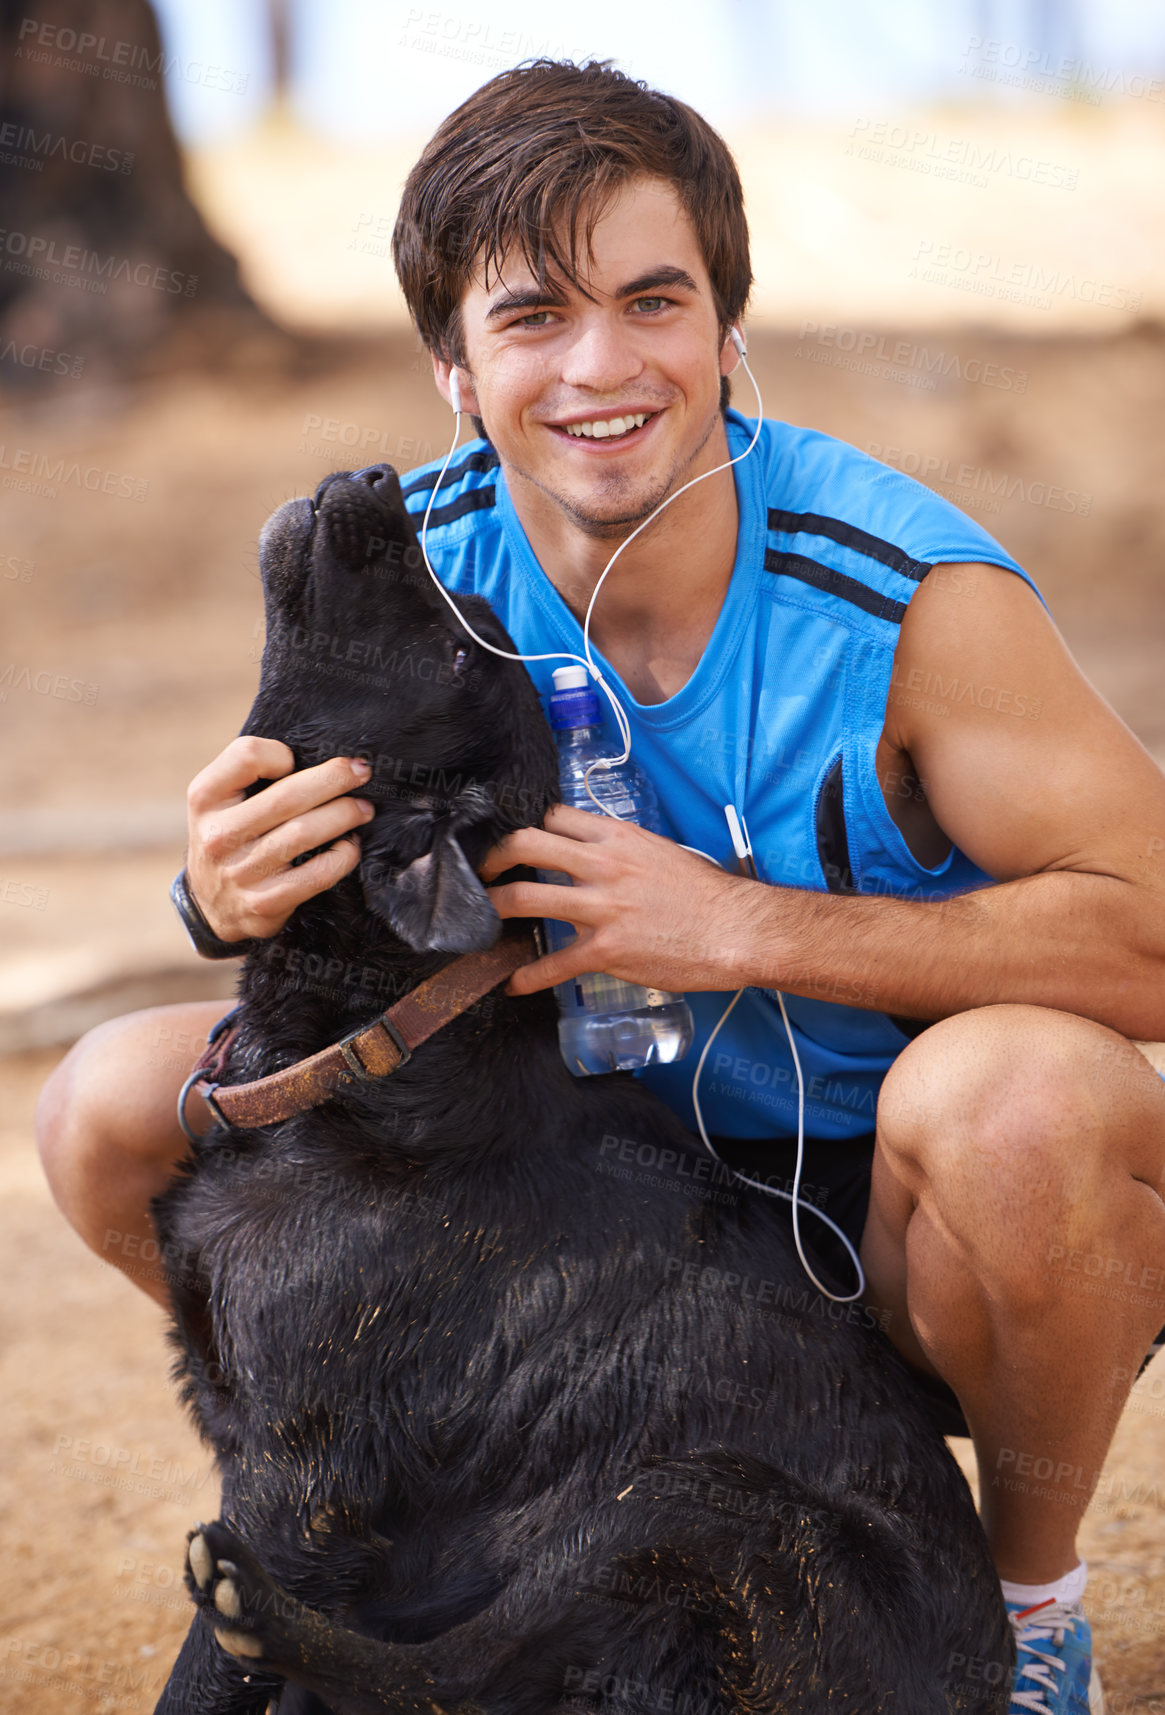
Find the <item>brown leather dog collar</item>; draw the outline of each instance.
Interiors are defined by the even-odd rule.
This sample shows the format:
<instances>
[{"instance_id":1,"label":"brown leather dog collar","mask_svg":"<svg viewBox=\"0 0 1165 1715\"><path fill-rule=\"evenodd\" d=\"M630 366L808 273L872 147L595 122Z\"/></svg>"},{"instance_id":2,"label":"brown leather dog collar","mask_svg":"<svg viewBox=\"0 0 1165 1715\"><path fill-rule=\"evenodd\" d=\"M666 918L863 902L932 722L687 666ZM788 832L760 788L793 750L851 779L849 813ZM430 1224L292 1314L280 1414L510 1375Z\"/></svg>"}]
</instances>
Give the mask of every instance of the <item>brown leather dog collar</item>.
<instances>
[{"instance_id":1,"label":"brown leather dog collar","mask_svg":"<svg viewBox=\"0 0 1165 1715\"><path fill-rule=\"evenodd\" d=\"M375 1080L392 1074L407 1062L413 1050L542 951L535 929L526 926L522 932L505 935L490 949L461 956L426 980L381 1015L325 1049L274 1074L242 1085L224 1085L210 1080L211 1068L200 1063L184 1086L179 1101L179 1118L188 1136L194 1137L183 1116L188 1089L196 1087L223 1125L244 1128L265 1126L309 1110L352 1082ZM222 1064L227 1043L223 1040L216 1058Z\"/></svg>"}]
</instances>

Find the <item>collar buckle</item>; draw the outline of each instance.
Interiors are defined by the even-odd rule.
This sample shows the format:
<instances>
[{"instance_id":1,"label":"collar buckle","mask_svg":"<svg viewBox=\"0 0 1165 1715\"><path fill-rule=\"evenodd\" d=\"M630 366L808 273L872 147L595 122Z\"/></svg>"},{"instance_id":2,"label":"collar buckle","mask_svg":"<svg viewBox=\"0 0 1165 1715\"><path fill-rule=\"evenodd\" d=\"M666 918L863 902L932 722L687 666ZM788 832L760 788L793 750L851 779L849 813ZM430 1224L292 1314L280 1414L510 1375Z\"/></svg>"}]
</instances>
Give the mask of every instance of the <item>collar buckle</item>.
<instances>
[{"instance_id":1,"label":"collar buckle","mask_svg":"<svg viewBox=\"0 0 1165 1715\"><path fill-rule=\"evenodd\" d=\"M356 1040L367 1035L370 1029L378 1027L385 1031L395 1046L400 1057L396 1066L391 1069L396 1072L412 1058L412 1051L406 1043L401 1033L385 1013L368 1025L357 1026L336 1044L351 1075L361 1081L372 1081L377 1077L364 1066L354 1045Z\"/></svg>"}]
</instances>

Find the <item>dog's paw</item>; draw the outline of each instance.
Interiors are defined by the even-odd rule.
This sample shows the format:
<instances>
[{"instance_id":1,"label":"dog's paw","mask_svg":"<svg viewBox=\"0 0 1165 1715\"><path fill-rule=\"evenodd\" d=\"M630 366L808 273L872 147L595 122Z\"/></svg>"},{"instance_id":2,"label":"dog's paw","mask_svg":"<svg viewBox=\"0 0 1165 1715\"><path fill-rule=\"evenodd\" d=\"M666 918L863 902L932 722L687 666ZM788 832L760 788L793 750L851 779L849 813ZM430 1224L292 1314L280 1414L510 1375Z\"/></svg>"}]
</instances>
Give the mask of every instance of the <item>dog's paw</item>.
<instances>
[{"instance_id":1,"label":"dog's paw","mask_svg":"<svg viewBox=\"0 0 1165 1715\"><path fill-rule=\"evenodd\" d=\"M299 1605L275 1584L235 1533L223 1524L198 1525L187 1540L187 1584L197 1605L206 1613L219 1645L231 1655L273 1666L286 1654L289 1621L294 1625Z\"/></svg>"}]
</instances>

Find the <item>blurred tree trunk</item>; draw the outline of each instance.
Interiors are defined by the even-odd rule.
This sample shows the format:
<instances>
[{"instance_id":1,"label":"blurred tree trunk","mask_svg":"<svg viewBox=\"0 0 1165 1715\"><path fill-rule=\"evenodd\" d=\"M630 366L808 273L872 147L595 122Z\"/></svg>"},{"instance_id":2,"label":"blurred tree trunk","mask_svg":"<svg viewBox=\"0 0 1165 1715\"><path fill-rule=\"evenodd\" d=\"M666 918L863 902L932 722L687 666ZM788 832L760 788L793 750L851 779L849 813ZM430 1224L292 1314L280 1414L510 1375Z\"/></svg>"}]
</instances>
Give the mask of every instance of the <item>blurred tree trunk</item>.
<instances>
[{"instance_id":1,"label":"blurred tree trunk","mask_svg":"<svg viewBox=\"0 0 1165 1715\"><path fill-rule=\"evenodd\" d=\"M268 31L271 48L271 107L276 113L284 114L290 111L291 49L291 21L289 0L267 0Z\"/></svg>"},{"instance_id":2,"label":"blurred tree trunk","mask_svg":"<svg viewBox=\"0 0 1165 1715\"><path fill-rule=\"evenodd\" d=\"M61 356L83 366L86 377L127 376L174 363L205 361L251 343L269 344L275 329L241 284L235 257L211 235L183 183L181 159L166 105L162 48L156 19L147 0L56 0L47 16L32 17L28 5L4 4L0 26L0 385L43 380L62 369ZM55 361L29 364L29 351L57 353Z\"/></svg>"}]
</instances>

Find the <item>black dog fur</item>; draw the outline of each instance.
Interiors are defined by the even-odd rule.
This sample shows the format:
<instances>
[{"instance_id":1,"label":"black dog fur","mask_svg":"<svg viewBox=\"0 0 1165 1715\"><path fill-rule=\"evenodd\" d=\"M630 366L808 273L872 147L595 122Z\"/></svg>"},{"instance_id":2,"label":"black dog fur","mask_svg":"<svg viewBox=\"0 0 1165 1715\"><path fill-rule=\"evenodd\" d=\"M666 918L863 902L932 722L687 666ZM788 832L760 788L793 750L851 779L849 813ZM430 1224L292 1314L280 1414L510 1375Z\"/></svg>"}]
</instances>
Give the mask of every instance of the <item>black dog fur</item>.
<instances>
[{"instance_id":1,"label":"black dog fur","mask_svg":"<svg viewBox=\"0 0 1165 1715\"><path fill-rule=\"evenodd\" d=\"M807 1284L791 1243L787 1205L703 1179L708 1159L675 1117L626 1074L576 1080L561 1063L553 997L510 998L498 990L429 1040L393 1078L352 1086L313 1111L262 1130L211 1130L154 1208L173 1293L184 1394L222 1469L222 1520L192 1533L187 1580L198 1609L158 1715L367 1715L381 1711L500 1715L599 1710L608 1715L867 1715L1006 1710L1012 1648L999 1590L966 1484L869 1313L833 1307ZM459 951L491 943L500 927L474 869L505 831L538 822L557 794L554 747L525 669L479 650L430 584L391 467L329 477L312 502L290 501L269 521L260 546L269 624L259 694L244 731L284 740L302 768L341 753L369 756L374 804L359 872L299 908L281 933L249 953L241 979L241 1025L224 1082L242 1082L287 1066L366 1022ZM461 602L483 636L511 647L485 602ZM611 1173L627 1139L651 1173Z\"/></svg>"}]
</instances>

